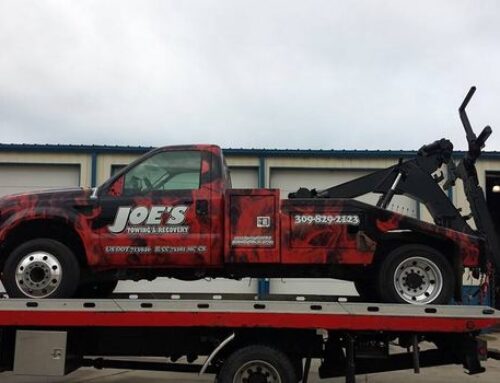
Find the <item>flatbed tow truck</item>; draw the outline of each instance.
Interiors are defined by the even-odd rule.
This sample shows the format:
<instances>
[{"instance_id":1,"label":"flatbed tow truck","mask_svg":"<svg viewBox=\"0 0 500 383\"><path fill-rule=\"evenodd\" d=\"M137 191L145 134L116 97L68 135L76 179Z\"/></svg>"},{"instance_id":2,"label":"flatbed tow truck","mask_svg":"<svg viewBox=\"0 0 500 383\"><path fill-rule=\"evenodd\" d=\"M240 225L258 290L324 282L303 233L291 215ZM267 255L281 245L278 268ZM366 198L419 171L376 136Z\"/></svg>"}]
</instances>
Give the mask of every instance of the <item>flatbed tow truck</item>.
<instances>
[{"instance_id":1,"label":"flatbed tow truck","mask_svg":"<svg viewBox=\"0 0 500 383\"><path fill-rule=\"evenodd\" d=\"M345 376L346 383L356 382L356 374L411 369L418 373L420 368L450 364L461 364L470 375L485 372L480 363L488 358L500 359L500 351L488 350L486 342L479 336L482 332L500 325L500 311L484 306L382 304L356 302L341 298L313 296L278 296L263 300L255 296L166 294L146 294L142 295L116 295L110 299L54 299L48 300L0 299L0 370L21 374L50 376L65 375L81 367L132 369L214 374L218 383L236 382L241 383L272 382L290 383L307 382L312 359L320 359L319 376L324 378Z\"/></svg>"}]
</instances>

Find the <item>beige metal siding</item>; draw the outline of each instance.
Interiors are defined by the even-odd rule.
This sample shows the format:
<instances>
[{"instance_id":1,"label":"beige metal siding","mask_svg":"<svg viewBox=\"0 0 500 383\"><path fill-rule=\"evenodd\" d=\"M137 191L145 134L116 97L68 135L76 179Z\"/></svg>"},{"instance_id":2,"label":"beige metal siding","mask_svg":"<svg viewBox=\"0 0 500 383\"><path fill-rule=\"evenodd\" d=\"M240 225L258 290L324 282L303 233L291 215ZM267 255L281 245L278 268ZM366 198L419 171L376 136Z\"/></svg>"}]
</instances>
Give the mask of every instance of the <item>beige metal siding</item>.
<instances>
[{"instance_id":1,"label":"beige metal siding","mask_svg":"<svg viewBox=\"0 0 500 383\"><path fill-rule=\"evenodd\" d=\"M111 175L111 170L113 165L127 165L132 162L141 156L137 154L100 154L97 158L97 184L99 185L105 182Z\"/></svg>"}]
</instances>

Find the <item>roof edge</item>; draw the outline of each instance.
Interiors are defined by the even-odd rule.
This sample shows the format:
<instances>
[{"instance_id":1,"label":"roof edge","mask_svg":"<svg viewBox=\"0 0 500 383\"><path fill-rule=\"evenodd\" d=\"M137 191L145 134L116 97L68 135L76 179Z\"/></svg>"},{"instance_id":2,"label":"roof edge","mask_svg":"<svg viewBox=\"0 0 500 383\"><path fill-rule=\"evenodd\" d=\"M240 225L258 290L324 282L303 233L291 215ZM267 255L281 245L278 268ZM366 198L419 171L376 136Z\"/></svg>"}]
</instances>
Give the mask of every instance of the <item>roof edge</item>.
<instances>
[{"instance_id":1,"label":"roof edge","mask_svg":"<svg viewBox=\"0 0 500 383\"><path fill-rule=\"evenodd\" d=\"M353 150L331 149L327 150L319 149L269 149L247 148L223 148L224 155L241 156L272 157L326 157L349 158L389 158L410 157L416 155L417 151L413 150ZM151 146L87 145L61 144L30 144L0 143L0 152L24 152L47 153L94 153L103 154L107 153L138 154L142 154L156 148ZM500 159L500 152L496 151L486 151L482 153L482 158ZM455 155L463 155L465 151L455 151Z\"/></svg>"}]
</instances>

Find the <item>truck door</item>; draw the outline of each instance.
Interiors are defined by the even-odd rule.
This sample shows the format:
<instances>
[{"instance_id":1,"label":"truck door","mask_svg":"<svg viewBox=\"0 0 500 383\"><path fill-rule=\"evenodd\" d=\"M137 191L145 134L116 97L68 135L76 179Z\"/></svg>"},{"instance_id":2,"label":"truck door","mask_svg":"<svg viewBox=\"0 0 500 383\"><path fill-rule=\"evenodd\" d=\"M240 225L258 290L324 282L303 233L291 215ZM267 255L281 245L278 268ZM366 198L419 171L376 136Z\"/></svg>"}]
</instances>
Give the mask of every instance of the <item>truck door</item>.
<instances>
[{"instance_id":1,"label":"truck door","mask_svg":"<svg viewBox=\"0 0 500 383\"><path fill-rule=\"evenodd\" d=\"M210 180L202 171L209 174L211 156L209 152L193 150L170 150L154 152L139 163L126 168L107 190L102 191L99 201L101 213L98 221L102 259L98 264L119 266L140 266L167 267L206 265L210 263L211 193L209 186Z\"/></svg>"}]
</instances>

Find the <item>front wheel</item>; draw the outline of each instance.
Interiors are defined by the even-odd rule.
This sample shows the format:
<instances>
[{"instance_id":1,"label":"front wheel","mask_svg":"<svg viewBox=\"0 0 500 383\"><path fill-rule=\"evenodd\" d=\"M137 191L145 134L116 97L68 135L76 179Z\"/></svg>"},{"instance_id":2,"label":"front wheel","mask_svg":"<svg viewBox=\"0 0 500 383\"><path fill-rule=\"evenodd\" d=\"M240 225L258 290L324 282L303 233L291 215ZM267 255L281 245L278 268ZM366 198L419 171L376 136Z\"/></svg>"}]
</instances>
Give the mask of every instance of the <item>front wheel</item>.
<instances>
[{"instance_id":1,"label":"front wheel","mask_svg":"<svg viewBox=\"0 0 500 383\"><path fill-rule=\"evenodd\" d=\"M217 377L217 383L246 383L255 382L278 383L297 383L299 380L297 370L289 357L281 351L266 345L250 345L236 351L225 360Z\"/></svg>"},{"instance_id":2,"label":"front wheel","mask_svg":"<svg viewBox=\"0 0 500 383\"><path fill-rule=\"evenodd\" d=\"M447 304L452 300L455 283L453 269L447 259L436 249L423 245L405 245L392 250L383 262L379 270L378 281L379 292L383 302L420 304Z\"/></svg>"},{"instance_id":3,"label":"front wheel","mask_svg":"<svg viewBox=\"0 0 500 383\"><path fill-rule=\"evenodd\" d=\"M65 298L72 297L79 282L80 272L79 264L71 250L65 245L55 240L43 238L31 240L15 248L7 259L3 271L2 281L9 297L14 298Z\"/></svg>"}]
</instances>

